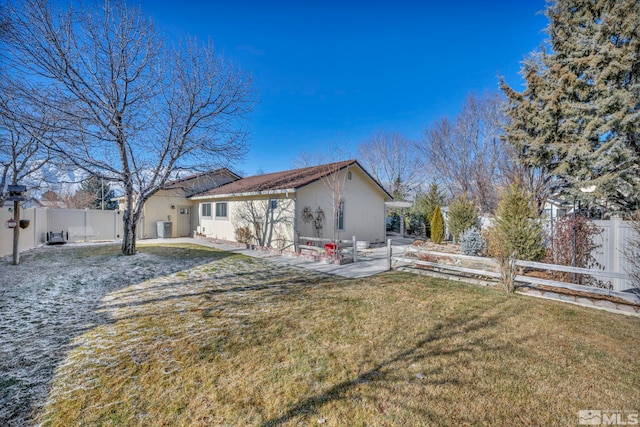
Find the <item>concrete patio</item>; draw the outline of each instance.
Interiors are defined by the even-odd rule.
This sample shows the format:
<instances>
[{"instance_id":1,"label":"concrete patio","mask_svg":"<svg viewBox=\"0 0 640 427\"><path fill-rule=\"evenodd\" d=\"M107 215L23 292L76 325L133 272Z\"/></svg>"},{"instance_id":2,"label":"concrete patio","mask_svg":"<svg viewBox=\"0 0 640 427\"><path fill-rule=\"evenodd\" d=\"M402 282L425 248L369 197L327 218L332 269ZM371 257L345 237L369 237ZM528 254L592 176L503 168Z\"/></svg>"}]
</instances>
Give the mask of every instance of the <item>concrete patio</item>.
<instances>
[{"instance_id":1,"label":"concrete patio","mask_svg":"<svg viewBox=\"0 0 640 427\"><path fill-rule=\"evenodd\" d=\"M229 244L215 243L203 238L170 238L168 239L151 239L139 240L137 244L188 243L195 244L241 254L252 257L265 259L280 264L310 269L327 274L331 274L347 278L359 278L371 276L388 270L387 265L387 247L383 246L369 249L358 253L358 262L340 265L323 263L295 256L294 254L279 254L271 252L241 248ZM392 237L392 251L394 256L403 254L406 249L414 240L409 238Z\"/></svg>"}]
</instances>

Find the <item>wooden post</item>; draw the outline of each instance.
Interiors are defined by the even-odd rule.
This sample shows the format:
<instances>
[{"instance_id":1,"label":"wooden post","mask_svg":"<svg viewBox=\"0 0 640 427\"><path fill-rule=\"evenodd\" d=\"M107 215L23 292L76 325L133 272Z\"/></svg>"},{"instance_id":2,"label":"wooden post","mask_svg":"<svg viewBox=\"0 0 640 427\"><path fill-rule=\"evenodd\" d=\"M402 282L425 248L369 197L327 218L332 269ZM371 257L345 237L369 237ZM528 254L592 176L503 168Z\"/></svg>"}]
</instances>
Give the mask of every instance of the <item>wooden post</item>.
<instances>
[{"instance_id":1,"label":"wooden post","mask_svg":"<svg viewBox=\"0 0 640 427\"><path fill-rule=\"evenodd\" d=\"M391 262L392 254L392 239L388 239L387 242L387 270L391 270L392 260Z\"/></svg>"},{"instance_id":2,"label":"wooden post","mask_svg":"<svg viewBox=\"0 0 640 427\"><path fill-rule=\"evenodd\" d=\"M18 265L20 260L19 253L19 245L20 225L19 227L20 221L20 201L16 200L14 202L14 220L16 221L16 225L13 229L13 265Z\"/></svg>"},{"instance_id":3,"label":"wooden post","mask_svg":"<svg viewBox=\"0 0 640 427\"><path fill-rule=\"evenodd\" d=\"M354 263L357 262L357 243L356 236L352 236L352 242L353 248L352 246L353 256L353 261Z\"/></svg>"}]
</instances>

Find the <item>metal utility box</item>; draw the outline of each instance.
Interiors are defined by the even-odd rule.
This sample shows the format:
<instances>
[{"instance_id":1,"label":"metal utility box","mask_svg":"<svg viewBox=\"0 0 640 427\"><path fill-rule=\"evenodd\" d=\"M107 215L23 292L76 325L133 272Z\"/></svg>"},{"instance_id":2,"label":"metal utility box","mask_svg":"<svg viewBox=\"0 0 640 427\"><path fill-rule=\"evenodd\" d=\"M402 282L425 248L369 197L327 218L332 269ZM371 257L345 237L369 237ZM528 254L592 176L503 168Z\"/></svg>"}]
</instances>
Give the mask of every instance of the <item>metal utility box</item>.
<instances>
[{"instance_id":1,"label":"metal utility box","mask_svg":"<svg viewBox=\"0 0 640 427\"><path fill-rule=\"evenodd\" d=\"M171 238L172 236L172 222L164 221L158 221L157 224L157 232L158 238Z\"/></svg>"}]
</instances>

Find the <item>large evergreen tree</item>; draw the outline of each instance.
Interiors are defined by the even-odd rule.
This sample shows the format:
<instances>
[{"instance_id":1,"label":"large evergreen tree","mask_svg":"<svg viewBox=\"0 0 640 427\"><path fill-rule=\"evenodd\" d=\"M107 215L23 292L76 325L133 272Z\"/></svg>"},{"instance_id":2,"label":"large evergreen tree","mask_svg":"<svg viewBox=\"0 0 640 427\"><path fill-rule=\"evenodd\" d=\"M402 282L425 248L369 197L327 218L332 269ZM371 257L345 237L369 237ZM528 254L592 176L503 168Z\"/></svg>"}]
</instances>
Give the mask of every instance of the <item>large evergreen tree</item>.
<instances>
[{"instance_id":1,"label":"large evergreen tree","mask_svg":"<svg viewBox=\"0 0 640 427\"><path fill-rule=\"evenodd\" d=\"M115 193L111 188L109 182L102 179L96 176L92 176L82 182L80 191L86 194L90 203L87 207L91 209L99 209L114 210L118 208L118 203L115 199Z\"/></svg>"},{"instance_id":2,"label":"large evergreen tree","mask_svg":"<svg viewBox=\"0 0 640 427\"><path fill-rule=\"evenodd\" d=\"M522 72L528 88L519 93L502 81L502 88L509 100L508 114L512 120L506 129L509 140L520 154L522 161L532 166L544 168L562 183L567 193L577 195L580 188L596 186L592 198L605 202L609 209L629 211L640 207L640 71L640 3L636 0L556 0L547 7L546 14L549 19L547 44L524 61Z\"/></svg>"}]
</instances>

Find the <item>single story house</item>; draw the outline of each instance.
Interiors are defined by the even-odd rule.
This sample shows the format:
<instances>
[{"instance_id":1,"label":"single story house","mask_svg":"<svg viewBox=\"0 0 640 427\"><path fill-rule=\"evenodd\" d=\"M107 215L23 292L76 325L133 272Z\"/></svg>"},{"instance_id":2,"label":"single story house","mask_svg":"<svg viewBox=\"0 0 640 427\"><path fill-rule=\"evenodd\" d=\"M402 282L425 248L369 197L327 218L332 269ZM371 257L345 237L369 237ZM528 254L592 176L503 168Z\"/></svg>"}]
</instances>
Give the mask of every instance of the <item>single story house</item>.
<instances>
[{"instance_id":1,"label":"single story house","mask_svg":"<svg viewBox=\"0 0 640 427\"><path fill-rule=\"evenodd\" d=\"M186 237L192 235L198 221L198 212L192 208L197 203L188 198L193 195L228 183L242 178L226 168L222 168L203 173L195 174L169 182L146 202L143 208L142 216L138 225L138 238L158 238L158 222L170 223L170 234L163 237Z\"/></svg>"},{"instance_id":2,"label":"single story house","mask_svg":"<svg viewBox=\"0 0 640 427\"><path fill-rule=\"evenodd\" d=\"M355 159L340 162L248 177L192 195L189 199L198 205L198 232L206 236L223 240L247 243L293 251L297 240L300 236L332 239L351 239L353 235L359 240L374 242L383 242L386 235L385 216L385 202L394 199Z\"/></svg>"}]
</instances>

